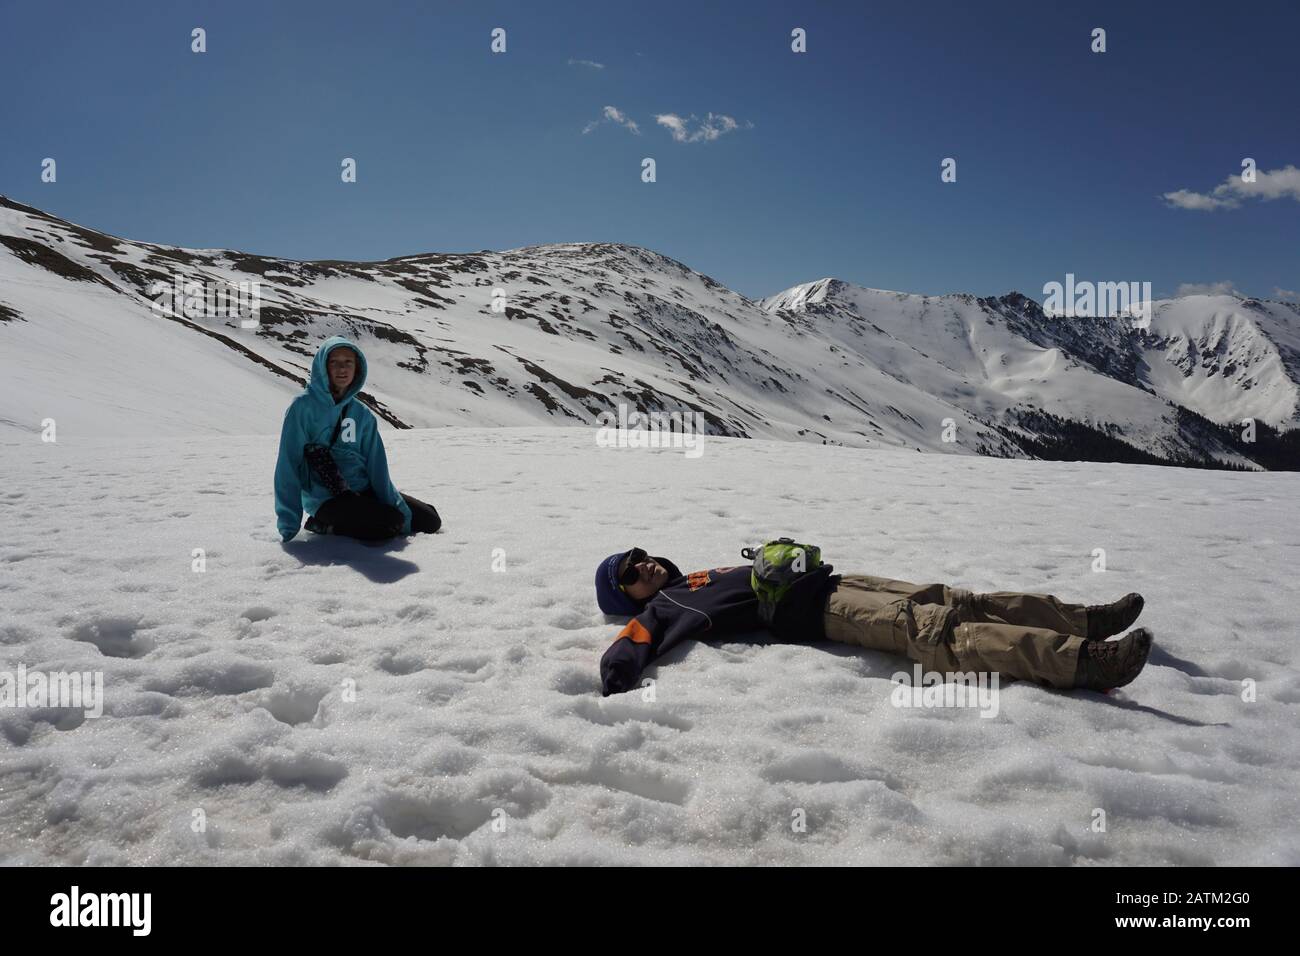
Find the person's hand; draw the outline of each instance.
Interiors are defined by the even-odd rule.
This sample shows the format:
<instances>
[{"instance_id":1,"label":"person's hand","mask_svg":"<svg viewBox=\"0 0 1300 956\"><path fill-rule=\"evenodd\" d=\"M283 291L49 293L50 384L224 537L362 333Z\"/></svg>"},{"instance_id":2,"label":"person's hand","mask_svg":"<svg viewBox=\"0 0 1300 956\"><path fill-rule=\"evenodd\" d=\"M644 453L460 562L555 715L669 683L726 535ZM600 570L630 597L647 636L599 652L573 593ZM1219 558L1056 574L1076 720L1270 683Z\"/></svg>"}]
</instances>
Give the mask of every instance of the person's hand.
<instances>
[{"instance_id":1,"label":"person's hand","mask_svg":"<svg viewBox=\"0 0 1300 956\"><path fill-rule=\"evenodd\" d=\"M602 678L602 696L609 696L613 694L626 692L632 688L633 681L628 669L617 664L610 664L603 669Z\"/></svg>"}]
</instances>

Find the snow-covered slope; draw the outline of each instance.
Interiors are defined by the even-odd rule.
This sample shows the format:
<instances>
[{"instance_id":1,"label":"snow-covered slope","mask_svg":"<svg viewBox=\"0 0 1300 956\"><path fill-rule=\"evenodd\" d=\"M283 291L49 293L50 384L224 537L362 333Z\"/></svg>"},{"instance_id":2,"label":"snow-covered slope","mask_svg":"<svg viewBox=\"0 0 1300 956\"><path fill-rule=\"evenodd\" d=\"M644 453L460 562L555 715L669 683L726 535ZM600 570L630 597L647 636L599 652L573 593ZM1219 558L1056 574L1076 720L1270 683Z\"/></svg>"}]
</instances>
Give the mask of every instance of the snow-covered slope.
<instances>
[{"instance_id":1,"label":"snow-covered slope","mask_svg":"<svg viewBox=\"0 0 1300 956\"><path fill-rule=\"evenodd\" d=\"M1300 306L1284 303L1200 295L1154 302L1149 328L1127 319L1049 317L1035 301L1018 294L982 299L967 295L932 297L862 288L830 278L794 287L759 303L771 312L805 322L820 335L851 335L847 347L869 355L908 382L924 382L928 392L983 419L1015 426L1026 413L1043 413L1065 422L1086 425L1165 459L1251 461L1250 444L1233 441L1234 428L1208 432L1194 416L1234 427L1247 417L1286 433L1300 425Z\"/></svg>"},{"instance_id":2,"label":"snow-covered slope","mask_svg":"<svg viewBox=\"0 0 1300 956\"><path fill-rule=\"evenodd\" d=\"M1221 320L1222 305L1191 299L1162 304L1144 347L1111 320L1054 322L1027 298L928 297L869 290L825 279L756 303L673 260L639 247L605 243L559 243L498 252L417 255L373 263L291 261L220 250L186 250L116 239L0 198L0 430L33 432L49 417L67 434L273 433L319 342L332 333L353 336L366 351L371 371L366 398L395 426L596 424L598 414L618 408L700 414L710 434L993 455L1276 465L1283 457L1263 455L1210 422L1233 423L1248 413L1282 429L1294 426L1300 366L1294 348L1300 316L1275 303L1242 303ZM186 319L156 314L148 293L153 282L262 283L261 327L246 331L233 319ZM1182 335L1200 357L1208 350L1226 360L1177 379ZM1211 332L1220 321L1232 330L1229 345Z\"/></svg>"},{"instance_id":3,"label":"snow-covered slope","mask_svg":"<svg viewBox=\"0 0 1300 956\"><path fill-rule=\"evenodd\" d=\"M309 535L282 547L274 527L269 481L276 437L134 438L128 446L108 438L0 439L0 667L104 672L105 715L92 719L70 710L0 709L0 863L479 863L1300 864L1300 739L1295 732L1300 685L1293 569L1300 558L1300 502L1294 474L1247 474L1113 464L1012 461L709 438L699 459L671 450L597 448L589 429L449 429L399 431L386 436L397 484L443 510L446 531L381 547ZM909 710L892 706L890 677L908 662L839 645L691 644L650 670L657 693L600 698L597 660L620 626L595 609L591 570L606 553L638 543L692 568L734 563L740 546L783 531L820 543L838 569L996 589L1039 589L1091 604L1139 589L1157 645L1144 675L1112 696L1006 684L992 719L972 709ZM192 571L194 548L206 550L206 572ZM1093 571L1094 548L1106 549L1107 571ZM1257 681L1257 700L1243 701L1244 679Z\"/></svg>"},{"instance_id":4,"label":"snow-covered slope","mask_svg":"<svg viewBox=\"0 0 1300 956\"><path fill-rule=\"evenodd\" d=\"M1145 366L1143 381L1163 397L1216 421L1237 422L1250 417L1284 429L1300 427L1300 304L1197 295L1153 303L1151 327L1135 337Z\"/></svg>"}]
</instances>

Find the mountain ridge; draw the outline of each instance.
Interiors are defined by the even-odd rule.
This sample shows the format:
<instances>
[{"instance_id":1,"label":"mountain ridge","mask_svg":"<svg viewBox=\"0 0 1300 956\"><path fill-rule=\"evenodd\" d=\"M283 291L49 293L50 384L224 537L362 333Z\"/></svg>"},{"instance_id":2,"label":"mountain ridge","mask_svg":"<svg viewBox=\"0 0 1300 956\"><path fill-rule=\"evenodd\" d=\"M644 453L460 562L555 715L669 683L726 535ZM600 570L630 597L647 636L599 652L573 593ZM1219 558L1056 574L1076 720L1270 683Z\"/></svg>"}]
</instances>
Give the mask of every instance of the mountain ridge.
<instances>
[{"instance_id":1,"label":"mountain ridge","mask_svg":"<svg viewBox=\"0 0 1300 956\"><path fill-rule=\"evenodd\" d=\"M211 363L222 367L211 381L250 396L236 399L227 425L205 408L190 409L205 427L271 430L279 423L262 405L283 405L286 386L304 381L317 343L330 334L352 335L365 350L372 370L365 400L393 426L591 424L623 402L642 410L697 413L710 434L1017 457L1041 457L1071 434L1096 435L1096 446L1165 463L1252 468L1285 460L1300 401L1300 310L1266 300L1204 303L1208 316L1156 302L1157 334L1139 335L1114 320L1056 320L1024 294L927 296L862 288L829 275L755 301L651 248L611 242L535 244L498 252L422 253L375 261L293 260L220 249L184 249L110 236L0 197L0 334L6 335L7 375L34 392L0 390L17 412L0 418L21 431L45 403L96 429L125 427L65 398L114 400L156 416L159 428L179 430L185 421L183 402L172 417L141 396L162 391L167 373L138 353L203 352L190 372L202 379ZM198 282L229 285L256 280L263 287L260 326L252 331L219 317L159 316L148 293L153 283ZM59 370L55 342L88 340L111 352L121 380L86 387L78 370ZM1283 441L1283 456L1263 455L1225 428L1234 415L1254 414L1267 441ZM1214 428L1189 425L1188 412L1214 423L1220 405L1225 411ZM160 330L167 321L190 338L180 345ZM101 341L110 326L130 345Z\"/></svg>"}]
</instances>

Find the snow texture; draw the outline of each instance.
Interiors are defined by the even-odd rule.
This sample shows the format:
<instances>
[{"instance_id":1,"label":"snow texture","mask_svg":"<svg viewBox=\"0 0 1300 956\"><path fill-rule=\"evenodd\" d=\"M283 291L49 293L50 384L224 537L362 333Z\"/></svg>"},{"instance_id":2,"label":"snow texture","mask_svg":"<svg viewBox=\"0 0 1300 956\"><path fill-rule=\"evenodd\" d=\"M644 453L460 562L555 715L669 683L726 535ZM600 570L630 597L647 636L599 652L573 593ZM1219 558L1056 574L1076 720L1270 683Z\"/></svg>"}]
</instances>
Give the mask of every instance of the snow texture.
<instances>
[{"instance_id":1,"label":"snow texture","mask_svg":"<svg viewBox=\"0 0 1300 956\"><path fill-rule=\"evenodd\" d=\"M672 449L597 448L594 429L528 428L385 431L396 484L444 512L445 531L377 546L306 534L282 547L275 531L270 490L276 437L61 438L56 444L12 432L0 445L0 660L5 668L103 671L106 713L0 709L0 863L471 864L829 863L841 864L1300 864L1296 567L1300 554L1296 477L1126 465L1051 463L709 437L699 459ZM639 544L690 569L738 563L739 547L784 532L819 543L837 569L993 589L1045 591L1091 604L1141 590L1156 645L1150 665L1134 684L1109 695L1006 684L994 719L971 709L904 709L891 704L891 676L911 662L839 645L773 644L734 636L677 650L651 671L656 693L600 697L596 662L621 625L595 608L591 574L605 554ZM1257 681L1258 700L1243 701L1243 679ZM192 571L193 549L205 549L206 572ZM1095 808L1106 811L1106 832L1092 831ZM1093 571L1095 548L1105 548L1107 571Z\"/></svg>"}]
</instances>

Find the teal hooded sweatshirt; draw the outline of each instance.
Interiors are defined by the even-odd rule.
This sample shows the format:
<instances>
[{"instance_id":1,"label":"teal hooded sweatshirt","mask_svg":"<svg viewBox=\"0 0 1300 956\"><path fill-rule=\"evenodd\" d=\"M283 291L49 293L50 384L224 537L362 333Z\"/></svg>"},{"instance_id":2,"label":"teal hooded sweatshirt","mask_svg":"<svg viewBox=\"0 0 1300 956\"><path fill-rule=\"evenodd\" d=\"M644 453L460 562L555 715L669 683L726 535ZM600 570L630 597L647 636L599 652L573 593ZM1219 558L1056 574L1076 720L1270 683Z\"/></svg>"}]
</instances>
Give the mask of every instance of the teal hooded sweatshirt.
<instances>
[{"instance_id":1,"label":"teal hooded sweatshirt","mask_svg":"<svg viewBox=\"0 0 1300 956\"><path fill-rule=\"evenodd\" d=\"M412 517L410 509L391 481L385 452L373 412L355 396L363 389L367 376L367 362L360 348L346 339L335 336L323 342L315 356L307 389L291 403L285 415L274 479L277 526L283 541L291 540L301 528L304 512L314 515L331 494L310 469L304 457L304 447L312 442L329 446L337 424L343 418L343 430L330 451L350 489L359 493L371 488L379 500L396 508L404 515L403 534L411 534ZM341 400L335 401L329 386L327 363L329 354L338 347L352 348L357 357L357 372L351 385ZM348 429L348 419L355 423Z\"/></svg>"}]
</instances>

